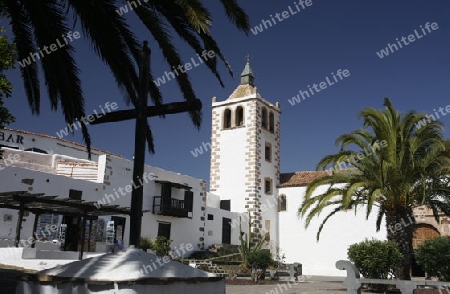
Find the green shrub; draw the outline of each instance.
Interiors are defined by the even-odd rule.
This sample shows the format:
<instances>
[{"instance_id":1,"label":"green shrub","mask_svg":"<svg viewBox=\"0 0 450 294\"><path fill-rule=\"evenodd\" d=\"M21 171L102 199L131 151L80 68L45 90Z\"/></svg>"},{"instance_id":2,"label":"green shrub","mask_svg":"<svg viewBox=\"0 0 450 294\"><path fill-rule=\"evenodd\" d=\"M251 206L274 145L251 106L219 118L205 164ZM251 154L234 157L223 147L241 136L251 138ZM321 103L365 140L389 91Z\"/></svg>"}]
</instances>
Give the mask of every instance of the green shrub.
<instances>
[{"instance_id":1,"label":"green shrub","mask_svg":"<svg viewBox=\"0 0 450 294\"><path fill-rule=\"evenodd\" d=\"M162 256L168 256L170 257L171 250L172 250L171 246L172 240L166 238L162 236L159 236L154 240L152 249L157 255Z\"/></svg>"},{"instance_id":2,"label":"green shrub","mask_svg":"<svg viewBox=\"0 0 450 294\"><path fill-rule=\"evenodd\" d=\"M140 248L145 251L147 251L147 249L152 249L153 247L153 241L150 237L146 236L147 237L141 237L140 240L139 248Z\"/></svg>"},{"instance_id":3,"label":"green shrub","mask_svg":"<svg viewBox=\"0 0 450 294\"><path fill-rule=\"evenodd\" d=\"M265 270L268 267L274 263L274 261L270 252L271 251L265 250L255 250L250 252L249 251L247 263L248 268L259 269Z\"/></svg>"},{"instance_id":4,"label":"green shrub","mask_svg":"<svg viewBox=\"0 0 450 294\"><path fill-rule=\"evenodd\" d=\"M271 254L269 250L251 250L247 256L247 265L251 270L252 282L256 283L260 280L265 280L265 272L268 267L274 264L274 261Z\"/></svg>"},{"instance_id":5,"label":"green shrub","mask_svg":"<svg viewBox=\"0 0 450 294\"><path fill-rule=\"evenodd\" d=\"M348 257L351 261L365 278L378 279L387 279L394 275L394 269L402 264L402 255L393 242L376 240L374 239L370 240L366 239L365 241L355 244L350 245L348 249Z\"/></svg>"},{"instance_id":6,"label":"green shrub","mask_svg":"<svg viewBox=\"0 0 450 294\"><path fill-rule=\"evenodd\" d=\"M450 281L450 236L441 236L443 237L438 237L424 241L415 251L415 255L417 264L421 265L428 275L435 276L441 281Z\"/></svg>"},{"instance_id":7,"label":"green shrub","mask_svg":"<svg viewBox=\"0 0 450 294\"><path fill-rule=\"evenodd\" d=\"M148 237L141 237L140 242L140 246L139 246L142 250L147 251L147 249L154 251L156 255L163 256L169 256L170 258L171 246L172 240L166 238L162 236L158 236L156 239L153 239L147 236Z\"/></svg>"}]
</instances>

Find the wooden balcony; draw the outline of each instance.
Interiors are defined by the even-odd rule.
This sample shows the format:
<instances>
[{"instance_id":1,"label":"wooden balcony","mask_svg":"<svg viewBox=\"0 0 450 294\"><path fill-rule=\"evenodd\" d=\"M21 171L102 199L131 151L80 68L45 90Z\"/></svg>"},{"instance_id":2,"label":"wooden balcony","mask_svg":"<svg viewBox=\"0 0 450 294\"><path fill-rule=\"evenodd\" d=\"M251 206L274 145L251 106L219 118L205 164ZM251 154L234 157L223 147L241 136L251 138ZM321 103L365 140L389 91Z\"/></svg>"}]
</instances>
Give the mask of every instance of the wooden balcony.
<instances>
[{"instance_id":1,"label":"wooden balcony","mask_svg":"<svg viewBox=\"0 0 450 294\"><path fill-rule=\"evenodd\" d=\"M189 216L189 212L191 212L186 205L186 200L181 200L170 198L165 198L161 196L153 196L153 214L157 214L162 215L178 217L192 218L192 216Z\"/></svg>"}]
</instances>

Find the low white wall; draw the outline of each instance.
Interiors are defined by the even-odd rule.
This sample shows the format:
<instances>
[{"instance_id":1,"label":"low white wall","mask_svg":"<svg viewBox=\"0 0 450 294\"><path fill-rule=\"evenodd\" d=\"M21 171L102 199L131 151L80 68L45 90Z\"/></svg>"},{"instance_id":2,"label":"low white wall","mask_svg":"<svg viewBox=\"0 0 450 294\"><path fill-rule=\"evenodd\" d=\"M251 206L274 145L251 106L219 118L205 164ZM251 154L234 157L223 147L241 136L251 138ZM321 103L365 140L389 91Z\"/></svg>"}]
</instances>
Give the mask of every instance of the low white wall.
<instances>
[{"instance_id":1,"label":"low white wall","mask_svg":"<svg viewBox=\"0 0 450 294\"><path fill-rule=\"evenodd\" d=\"M48 250L41 250L34 248L24 248L23 251L22 255L22 259L42 259L46 260L50 259L67 260L77 260L79 257L79 253L74 251L70 251Z\"/></svg>"}]
</instances>

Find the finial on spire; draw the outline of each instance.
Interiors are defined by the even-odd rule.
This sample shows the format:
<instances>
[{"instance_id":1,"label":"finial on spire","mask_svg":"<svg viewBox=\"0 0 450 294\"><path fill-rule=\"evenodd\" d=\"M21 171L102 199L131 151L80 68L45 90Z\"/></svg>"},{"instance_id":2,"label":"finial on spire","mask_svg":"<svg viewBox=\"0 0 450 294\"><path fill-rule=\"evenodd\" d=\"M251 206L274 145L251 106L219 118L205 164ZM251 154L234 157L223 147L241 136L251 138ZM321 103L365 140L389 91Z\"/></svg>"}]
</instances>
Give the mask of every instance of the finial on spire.
<instances>
[{"instance_id":1,"label":"finial on spire","mask_svg":"<svg viewBox=\"0 0 450 294\"><path fill-rule=\"evenodd\" d=\"M251 58L249 53L248 52L245 56L245 58L247 62L243 71L241 75L241 83L242 85L246 84L250 84L252 87L254 84L254 75L252 70L250 66L250 60Z\"/></svg>"},{"instance_id":2,"label":"finial on spire","mask_svg":"<svg viewBox=\"0 0 450 294\"><path fill-rule=\"evenodd\" d=\"M249 53L248 52L245 56L245 58L248 64L250 61L250 59L251 57Z\"/></svg>"}]
</instances>

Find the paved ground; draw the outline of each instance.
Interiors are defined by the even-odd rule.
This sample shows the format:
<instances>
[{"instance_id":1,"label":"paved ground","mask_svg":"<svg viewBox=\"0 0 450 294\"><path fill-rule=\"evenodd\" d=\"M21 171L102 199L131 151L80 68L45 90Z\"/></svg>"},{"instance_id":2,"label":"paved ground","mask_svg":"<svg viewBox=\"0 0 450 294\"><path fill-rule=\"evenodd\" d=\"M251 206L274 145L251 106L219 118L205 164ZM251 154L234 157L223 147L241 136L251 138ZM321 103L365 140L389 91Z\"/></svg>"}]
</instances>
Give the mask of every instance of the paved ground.
<instances>
[{"instance_id":1,"label":"paved ground","mask_svg":"<svg viewBox=\"0 0 450 294\"><path fill-rule=\"evenodd\" d=\"M338 294L346 293L346 289L343 284L343 278L335 277L311 276L303 282L297 283L288 283L290 284L282 283L275 285L227 285L226 294L282 294L298 294L303 293L327 294L340 293Z\"/></svg>"},{"instance_id":2,"label":"paved ground","mask_svg":"<svg viewBox=\"0 0 450 294\"><path fill-rule=\"evenodd\" d=\"M332 277L312 276L305 280L304 282L271 284L265 285L227 285L226 292L228 294L290 294L310 293L321 294L330 294L337 293L341 294L346 292L342 282L344 278ZM0 294L11 294L15 293L15 289L20 278L25 273L20 269L2 265L0 267Z\"/></svg>"}]
</instances>

